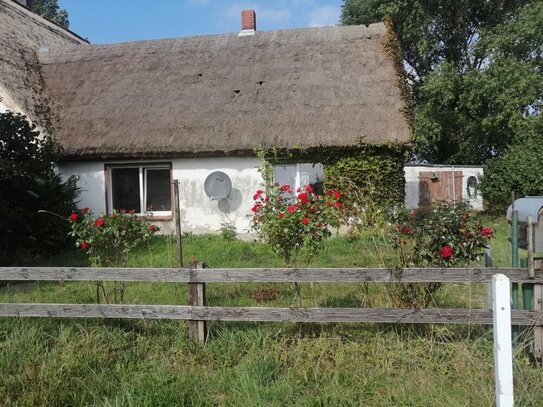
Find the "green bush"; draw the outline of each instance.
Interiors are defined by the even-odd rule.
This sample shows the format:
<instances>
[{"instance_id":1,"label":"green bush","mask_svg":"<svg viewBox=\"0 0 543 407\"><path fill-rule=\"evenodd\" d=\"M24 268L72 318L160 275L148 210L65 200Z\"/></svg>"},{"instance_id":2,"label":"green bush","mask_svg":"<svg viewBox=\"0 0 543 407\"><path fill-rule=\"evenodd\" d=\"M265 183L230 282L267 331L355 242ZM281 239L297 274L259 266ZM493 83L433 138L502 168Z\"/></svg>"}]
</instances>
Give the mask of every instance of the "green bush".
<instances>
[{"instance_id":1,"label":"green bush","mask_svg":"<svg viewBox=\"0 0 543 407\"><path fill-rule=\"evenodd\" d=\"M115 211L111 214L103 214L96 219L88 208L84 208L80 211L72 213L69 218L72 225L70 235L76 239L76 246L81 248L89 258L92 267L126 267L131 251L141 243L147 240L158 231L158 227L148 224L144 218L136 216L134 210L117 212Z\"/></svg>"},{"instance_id":2,"label":"green bush","mask_svg":"<svg viewBox=\"0 0 543 407\"><path fill-rule=\"evenodd\" d=\"M541 135L537 136L533 135L520 142L509 147L503 155L490 161L485 165L481 188L487 210L494 212L504 212L510 203L511 194L514 190L516 198L531 195L543 195L543 149Z\"/></svg>"},{"instance_id":3,"label":"green bush","mask_svg":"<svg viewBox=\"0 0 543 407\"><path fill-rule=\"evenodd\" d=\"M78 193L76 179L72 178L65 182L54 172L54 163L58 158L61 149L50 137L37 131L35 125L29 123L25 116L8 112L0 114L0 231L0 264L7 265L22 261L37 254L49 254L57 251L68 242L67 232L70 224L64 220L75 208L74 200Z\"/></svg>"},{"instance_id":4,"label":"green bush","mask_svg":"<svg viewBox=\"0 0 543 407\"><path fill-rule=\"evenodd\" d=\"M388 234L391 238L392 247L398 255L398 268L414 267L466 267L481 256L494 234L494 229L482 225L481 221L474 219L467 203L459 202L454 205L447 203L442 203L429 210L412 210L402 209L394 211L391 216L391 229ZM407 284L396 284L391 292L397 305L412 307L426 307L431 302L436 291L441 287L443 283L430 283L426 284L411 283Z\"/></svg>"},{"instance_id":5,"label":"green bush","mask_svg":"<svg viewBox=\"0 0 543 407\"><path fill-rule=\"evenodd\" d=\"M338 191L330 190L323 195L316 194L311 186L307 186L301 191L294 191L290 185L282 185L276 184L267 186L266 191L258 190L254 196L255 204L253 208L252 228L256 231L275 253L282 257L286 267L297 267L301 251L307 255L305 259L308 265L317 252L322 249L324 240L331 235L330 228L339 228L339 213L342 207L340 200L341 195Z\"/></svg>"},{"instance_id":6,"label":"green bush","mask_svg":"<svg viewBox=\"0 0 543 407\"><path fill-rule=\"evenodd\" d=\"M327 188L343 191L351 191L343 199L345 206L351 211L345 215L357 218L362 225L372 224L383 217L386 208L403 204L405 191L405 180L403 167L406 160L406 147L399 145L388 145L378 146L362 144L356 151L336 157L332 156L325 160L325 183Z\"/></svg>"}]
</instances>

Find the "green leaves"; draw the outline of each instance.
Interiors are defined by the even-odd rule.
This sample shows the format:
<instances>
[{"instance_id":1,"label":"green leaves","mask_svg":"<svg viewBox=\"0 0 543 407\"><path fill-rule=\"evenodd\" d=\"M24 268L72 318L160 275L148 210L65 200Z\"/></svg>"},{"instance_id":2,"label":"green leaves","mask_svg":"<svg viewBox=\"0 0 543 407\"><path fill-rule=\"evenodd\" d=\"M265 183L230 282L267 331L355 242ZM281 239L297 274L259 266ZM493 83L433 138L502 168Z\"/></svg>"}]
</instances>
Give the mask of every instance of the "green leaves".
<instances>
[{"instance_id":1,"label":"green leaves","mask_svg":"<svg viewBox=\"0 0 543 407\"><path fill-rule=\"evenodd\" d=\"M342 24L367 24L389 18L400 45L412 101L411 106L414 119L414 156L435 163L466 164L481 164L506 152L508 147L527 134L531 117L540 114L543 95L543 3L539 1L521 0L503 1L499 0L487 1L449 0L445 1L409 0L345 0L341 18Z\"/></svg>"},{"instance_id":2,"label":"green leaves","mask_svg":"<svg viewBox=\"0 0 543 407\"><path fill-rule=\"evenodd\" d=\"M275 252L282 257L286 266L295 266L303 259L299 255L303 251L305 261L309 263L317 252L322 249L323 241L331 235L330 229L339 227L339 214L342 207L340 192L333 190L327 191L324 196L316 194L311 186L307 186L302 190L294 191L292 187L288 185L273 184L268 186L265 192L259 189L254 196L255 203L253 210L252 227Z\"/></svg>"},{"instance_id":3,"label":"green leaves","mask_svg":"<svg viewBox=\"0 0 543 407\"><path fill-rule=\"evenodd\" d=\"M400 262L400 267L453 266L465 266L479 257L486 247L494 232L491 228L485 227L478 221L473 220L467 204L460 202L453 206L445 203L440 204L429 210L408 211L404 209L398 210L392 213L392 228L391 233L393 245L401 253Z\"/></svg>"},{"instance_id":4,"label":"green leaves","mask_svg":"<svg viewBox=\"0 0 543 407\"><path fill-rule=\"evenodd\" d=\"M72 225L70 235L76 238L76 246L81 248L89 257L92 265L96 267L121 267L126 266L131 251L144 241L148 239L160 229L153 225L149 225L144 218L139 217L129 211L114 212L109 215L103 214L95 219L92 212L87 207L82 210L72 214L69 219Z\"/></svg>"},{"instance_id":5,"label":"green leaves","mask_svg":"<svg viewBox=\"0 0 543 407\"><path fill-rule=\"evenodd\" d=\"M62 247L67 242L66 235L68 224L61 219L68 216L75 207L74 200L78 194L75 177L65 181L55 174L53 162L58 158L60 148L47 134L40 134L24 115L8 112L0 115L0 264L8 265L14 262L20 262L37 254L54 252Z\"/></svg>"},{"instance_id":6,"label":"green leaves","mask_svg":"<svg viewBox=\"0 0 543 407\"><path fill-rule=\"evenodd\" d=\"M37 14L67 29L69 28L69 22L68 15L67 11L63 9L59 9L58 2L57 0L32 0L31 5L31 9Z\"/></svg>"}]
</instances>

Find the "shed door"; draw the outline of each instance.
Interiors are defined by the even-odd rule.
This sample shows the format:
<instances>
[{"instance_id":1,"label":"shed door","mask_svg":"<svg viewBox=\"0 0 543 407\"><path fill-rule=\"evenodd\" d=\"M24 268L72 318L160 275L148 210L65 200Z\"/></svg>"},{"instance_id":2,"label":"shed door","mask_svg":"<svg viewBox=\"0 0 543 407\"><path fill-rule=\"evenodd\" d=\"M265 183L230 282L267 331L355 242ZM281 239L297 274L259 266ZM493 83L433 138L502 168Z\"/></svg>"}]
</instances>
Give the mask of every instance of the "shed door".
<instances>
[{"instance_id":1,"label":"shed door","mask_svg":"<svg viewBox=\"0 0 543 407\"><path fill-rule=\"evenodd\" d=\"M442 172L419 172L419 207L428 207L433 203L441 201L452 202L455 200L462 199L462 185L463 171L454 171L454 185L453 182L453 175L452 171L446 171ZM436 180L435 175L438 177Z\"/></svg>"}]
</instances>

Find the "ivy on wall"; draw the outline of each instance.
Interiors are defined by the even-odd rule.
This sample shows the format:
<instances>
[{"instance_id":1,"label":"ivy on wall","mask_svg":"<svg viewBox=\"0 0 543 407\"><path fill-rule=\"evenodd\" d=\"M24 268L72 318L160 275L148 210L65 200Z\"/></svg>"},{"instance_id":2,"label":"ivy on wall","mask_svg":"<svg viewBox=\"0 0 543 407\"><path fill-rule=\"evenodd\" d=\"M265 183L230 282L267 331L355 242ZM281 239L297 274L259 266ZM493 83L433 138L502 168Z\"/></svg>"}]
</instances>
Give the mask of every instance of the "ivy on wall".
<instances>
[{"instance_id":1,"label":"ivy on wall","mask_svg":"<svg viewBox=\"0 0 543 407\"><path fill-rule=\"evenodd\" d=\"M361 138L360 143L357 147L347 147L340 149L331 149L330 147L294 148L287 150L276 149L256 152L259 156L269 162L302 162L323 163L325 172L325 188L341 190L343 194L344 206L351 209L345 216L357 216L364 223L374 223L385 208L403 204L405 193L404 165L407 160L409 148L405 145L392 143L381 145L365 144Z\"/></svg>"}]
</instances>

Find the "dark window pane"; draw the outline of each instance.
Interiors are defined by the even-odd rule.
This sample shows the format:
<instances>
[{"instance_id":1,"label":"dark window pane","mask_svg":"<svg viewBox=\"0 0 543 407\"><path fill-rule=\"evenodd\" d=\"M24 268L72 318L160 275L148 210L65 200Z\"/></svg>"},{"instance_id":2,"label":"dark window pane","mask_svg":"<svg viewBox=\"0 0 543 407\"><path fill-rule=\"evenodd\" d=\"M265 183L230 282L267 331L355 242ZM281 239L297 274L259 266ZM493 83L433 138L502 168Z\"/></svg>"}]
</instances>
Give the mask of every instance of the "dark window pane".
<instances>
[{"instance_id":1,"label":"dark window pane","mask_svg":"<svg viewBox=\"0 0 543 407\"><path fill-rule=\"evenodd\" d=\"M170 211L171 209L170 169L147 169L147 194L146 211Z\"/></svg>"},{"instance_id":2,"label":"dark window pane","mask_svg":"<svg viewBox=\"0 0 543 407\"><path fill-rule=\"evenodd\" d=\"M141 212L140 202L139 181L139 168L112 168L112 197L113 209L119 211L122 209L127 210L134 210L139 213Z\"/></svg>"}]
</instances>

